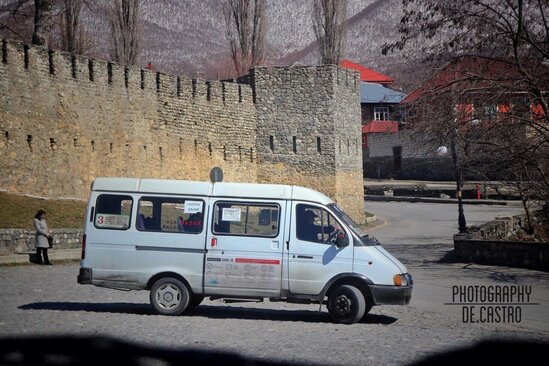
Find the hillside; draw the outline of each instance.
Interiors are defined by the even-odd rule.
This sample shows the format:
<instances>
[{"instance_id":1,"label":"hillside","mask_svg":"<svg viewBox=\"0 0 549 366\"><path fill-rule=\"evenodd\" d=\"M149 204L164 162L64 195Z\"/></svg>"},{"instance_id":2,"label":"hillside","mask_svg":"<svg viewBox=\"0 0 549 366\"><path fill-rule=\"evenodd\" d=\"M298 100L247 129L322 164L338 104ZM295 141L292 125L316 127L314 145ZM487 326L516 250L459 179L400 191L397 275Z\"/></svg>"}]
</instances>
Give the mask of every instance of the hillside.
<instances>
[{"instance_id":1,"label":"hillside","mask_svg":"<svg viewBox=\"0 0 549 366\"><path fill-rule=\"evenodd\" d=\"M221 1L181 0L142 0L143 40L141 59L142 67L151 61L158 71L173 74L179 74L210 79L227 76L232 70L228 45L225 36L225 22L223 16ZM355 0L348 3L348 30L346 58L390 75L398 80L403 75L403 84L409 83L409 73L418 71L397 54L382 56L381 51L383 44L398 39L397 29L402 13L401 0ZM312 0L267 0L268 21L267 54L265 65L316 64L318 57L311 17ZM82 16L88 37L93 41L88 53L88 57L108 59L109 39L106 15L107 0L96 0L91 8L84 8ZM0 8L8 6L18 0L0 0ZM0 12L0 24L7 21L5 13ZM30 39L29 29L18 37ZM4 37L17 38L12 34L0 33Z\"/></svg>"},{"instance_id":2,"label":"hillside","mask_svg":"<svg viewBox=\"0 0 549 366\"><path fill-rule=\"evenodd\" d=\"M86 202L74 200L58 200L37 198L0 192L0 229L12 228L27 229L34 229L33 222L33 218L37 211L41 209L46 212L46 218L49 228L83 228L85 222Z\"/></svg>"}]
</instances>

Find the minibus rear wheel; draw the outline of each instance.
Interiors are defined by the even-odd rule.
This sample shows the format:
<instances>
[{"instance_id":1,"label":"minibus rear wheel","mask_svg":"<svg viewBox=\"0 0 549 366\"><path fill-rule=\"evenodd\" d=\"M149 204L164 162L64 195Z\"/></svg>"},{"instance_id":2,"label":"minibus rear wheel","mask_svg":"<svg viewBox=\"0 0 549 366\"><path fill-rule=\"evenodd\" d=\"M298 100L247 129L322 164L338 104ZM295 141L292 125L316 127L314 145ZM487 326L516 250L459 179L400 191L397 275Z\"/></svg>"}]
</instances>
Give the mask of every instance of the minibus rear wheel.
<instances>
[{"instance_id":1,"label":"minibus rear wheel","mask_svg":"<svg viewBox=\"0 0 549 366\"><path fill-rule=\"evenodd\" d=\"M150 302L157 313L164 315L178 315L184 312L188 307L190 298L188 289L185 284L176 278L169 277L165 277L156 281L152 287L150 293Z\"/></svg>"},{"instance_id":2,"label":"minibus rear wheel","mask_svg":"<svg viewBox=\"0 0 549 366\"><path fill-rule=\"evenodd\" d=\"M366 308L366 302L360 290L353 286L347 285L341 285L331 292L328 301L328 310L330 315L334 321L339 323L350 324L358 322L364 316Z\"/></svg>"}]
</instances>

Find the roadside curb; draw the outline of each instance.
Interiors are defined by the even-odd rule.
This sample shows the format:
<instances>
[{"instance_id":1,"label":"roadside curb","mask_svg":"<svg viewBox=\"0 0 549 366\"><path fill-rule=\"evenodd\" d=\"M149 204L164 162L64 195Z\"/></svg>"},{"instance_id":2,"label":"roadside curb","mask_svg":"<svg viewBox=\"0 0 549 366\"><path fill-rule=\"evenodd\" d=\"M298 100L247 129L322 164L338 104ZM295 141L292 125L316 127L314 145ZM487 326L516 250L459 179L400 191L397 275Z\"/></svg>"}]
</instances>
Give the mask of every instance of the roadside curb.
<instances>
[{"instance_id":1,"label":"roadside curb","mask_svg":"<svg viewBox=\"0 0 549 366\"><path fill-rule=\"evenodd\" d=\"M75 249L52 249L48 250L48 255L49 259L53 261L58 260L69 260L80 259L81 255L81 248ZM0 256L0 265L17 264L23 264L27 263L32 264L30 257L35 255L35 251L26 251L8 255Z\"/></svg>"},{"instance_id":2,"label":"roadside curb","mask_svg":"<svg viewBox=\"0 0 549 366\"><path fill-rule=\"evenodd\" d=\"M457 199L453 199L421 197L397 196L368 195L367 195L364 195L364 200L367 201L404 202L419 202L432 203L453 204L457 204ZM473 199L462 199L462 204L481 205L518 205L521 203L517 201L490 200L486 199L477 200Z\"/></svg>"},{"instance_id":3,"label":"roadside curb","mask_svg":"<svg viewBox=\"0 0 549 366\"><path fill-rule=\"evenodd\" d=\"M366 224L368 225L365 227L365 231L368 232L383 227L388 224L388 221L385 220L380 218L377 218L376 220Z\"/></svg>"}]
</instances>

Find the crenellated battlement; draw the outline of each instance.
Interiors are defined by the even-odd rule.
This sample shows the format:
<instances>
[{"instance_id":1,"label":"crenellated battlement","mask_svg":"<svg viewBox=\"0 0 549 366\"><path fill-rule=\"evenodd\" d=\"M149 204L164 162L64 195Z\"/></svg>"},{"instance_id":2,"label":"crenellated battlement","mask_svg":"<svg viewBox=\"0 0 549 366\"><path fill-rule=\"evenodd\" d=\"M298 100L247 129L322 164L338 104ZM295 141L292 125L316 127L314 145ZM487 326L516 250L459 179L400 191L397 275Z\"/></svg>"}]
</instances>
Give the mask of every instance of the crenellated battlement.
<instances>
[{"instance_id":1,"label":"crenellated battlement","mask_svg":"<svg viewBox=\"0 0 549 366\"><path fill-rule=\"evenodd\" d=\"M179 98L201 98L214 103L249 103L253 102L251 92L245 92L235 93L233 88L248 89L250 85L244 85L188 78L183 76L174 76L134 66L125 66L112 62L92 59L59 51L33 46L10 40L0 39L2 46L2 60L0 67L7 67L10 72L28 72L38 77L49 77L59 82L71 81L82 83L87 83L101 87L105 85L113 89L124 90L129 93L137 93L140 89L144 93L156 93Z\"/></svg>"},{"instance_id":2,"label":"crenellated battlement","mask_svg":"<svg viewBox=\"0 0 549 366\"><path fill-rule=\"evenodd\" d=\"M364 221L362 182L361 115L358 89L359 75L356 71L342 69L334 65L316 66L258 67L250 71L250 82L253 87L258 115L258 153L264 163L258 166L258 180L263 181L273 179L279 182L291 183L300 182L304 185L317 189L336 199L358 221Z\"/></svg>"},{"instance_id":3,"label":"crenellated battlement","mask_svg":"<svg viewBox=\"0 0 549 366\"><path fill-rule=\"evenodd\" d=\"M226 181L237 181L298 184L318 189L338 200L358 221L362 220L362 156L360 152L360 111L357 72L340 68L334 65L312 66L256 67L246 76L234 81L211 81L172 75L47 49L1 39L0 79L0 190L44 196L86 198L92 180L98 176L150 177L178 179L207 180L212 166L221 166Z\"/></svg>"},{"instance_id":4,"label":"crenellated battlement","mask_svg":"<svg viewBox=\"0 0 549 366\"><path fill-rule=\"evenodd\" d=\"M4 158L0 162L0 171L9 173L0 176L0 188L15 192L51 196L87 197L89 185L95 176L141 176L207 180L211 166L222 166L227 178L233 181L254 181L256 177L256 146L257 118L250 85L191 79L84 57L7 40L0 40L2 57L0 63L0 153Z\"/></svg>"}]
</instances>

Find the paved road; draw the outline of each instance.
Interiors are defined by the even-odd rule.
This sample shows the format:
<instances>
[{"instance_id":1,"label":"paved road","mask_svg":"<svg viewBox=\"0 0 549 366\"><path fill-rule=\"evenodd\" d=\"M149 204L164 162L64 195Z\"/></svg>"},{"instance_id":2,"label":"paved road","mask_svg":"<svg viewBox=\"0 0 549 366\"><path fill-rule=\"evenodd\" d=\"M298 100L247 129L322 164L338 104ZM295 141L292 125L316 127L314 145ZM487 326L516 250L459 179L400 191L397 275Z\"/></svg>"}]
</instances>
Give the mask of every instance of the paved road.
<instances>
[{"instance_id":1,"label":"paved road","mask_svg":"<svg viewBox=\"0 0 549 366\"><path fill-rule=\"evenodd\" d=\"M375 229L375 236L383 240L383 244L431 244L452 243L452 235L458 232L458 225L457 221L458 215L457 205L451 204L417 203L395 202L366 202L366 210L377 215L380 219L386 221L387 225ZM514 204L505 206L493 205L464 205L464 214L468 225L480 225L492 220L498 215L507 216L522 213L520 206Z\"/></svg>"},{"instance_id":2,"label":"paved road","mask_svg":"<svg viewBox=\"0 0 549 366\"><path fill-rule=\"evenodd\" d=\"M462 320L464 311L463 306L444 305L452 300L453 286L484 286L497 285L532 286L531 302L541 305L521 305L522 319L519 324L513 324L513 328L522 328L545 332L549 332L549 273L521 269L460 263L455 263L452 257L453 246L452 235L457 232L457 209L455 205L441 204L382 202L370 202L366 205L368 211L377 215L384 223L368 232L381 241L385 247L405 264L413 275L415 280L414 294L410 305L423 310L435 311L442 314L450 314L454 319ZM521 213L521 206L470 206L466 205L464 209L468 225L481 225L499 215L507 216ZM498 324L505 328L508 324Z\"/></svg>"},{"instance_id":3,"label":"paved road","mask_svg":"<svg viewBox=\"0 0 549 366\"><path fill-rule=\"evenodd\" d=\"M414 204L411 208L415 213L415 223L408 224L416 230L404 230L403 222L409 220L401 217L398 226L402 228L401 235L393 222L372 232L389 241L388 248L404 260L416 278L416 285L411 306L377 306L361 323L350 325L332 324L325 309L319 313L318 306L276 303L225 304L219 301L206 301L191 315L176 317L154 315L148 301L148 292L124 292L76 284L78 264L72 263L49 266L30 265L26 266L0 267L0 337L26 335L106 335L148 346L233 352L254 358L327 365L405 365L434 353L469 345L495 336L508 339L549 340L549 331L546 326L539 328L517 325L484 323L468 324L455 315L450 316L441 301L448 301L448 281L471 284L481 280L491 281L498 278L505 283L516 283L510 280L515 275L519 282L532 283L537 297L539 288L549 288L548 274L535 272L438 262L438 258L449 250L449 240L445 237L425 243L423 237L430 237L428 220L417 215L421 207ZM400 216L407 216L402 204L393 203L371 209L379 215L390 217L392 212L400 212ZM547 308L547 298L543 297L542 306ZM444 300L437 299L442 293ZM423 211L428 215L430 208Z\"/></svg>"}]
</instances>

